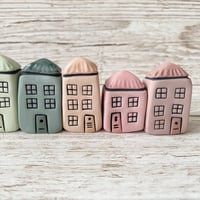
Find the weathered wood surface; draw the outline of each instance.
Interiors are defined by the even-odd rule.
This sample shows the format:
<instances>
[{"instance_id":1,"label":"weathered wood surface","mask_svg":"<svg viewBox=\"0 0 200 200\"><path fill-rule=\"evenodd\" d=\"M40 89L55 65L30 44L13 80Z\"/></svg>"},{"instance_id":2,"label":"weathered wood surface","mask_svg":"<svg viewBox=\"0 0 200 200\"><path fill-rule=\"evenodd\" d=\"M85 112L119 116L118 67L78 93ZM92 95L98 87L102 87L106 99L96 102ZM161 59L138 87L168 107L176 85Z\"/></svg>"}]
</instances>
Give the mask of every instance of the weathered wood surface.
<instances>
[{"instance_id":1,"label":"weathered wood surface","mask_svg":"<svg viewBox=\"0 0 200 200\"><path fill-rule=\"evenodd\" d=\"M127 134L114 134L102 132L93 134L73 134L64 132L57 134L30 134L20 133L0 134L0 193L1 199L52 199L56 198L67 199L92 199L99 200L106 199L110 200L121 199L191 199L199 199L200 195L200 139L199 135L200 125L200 119L192 118L190 125L189 131L186 135L163 136L154 136L143 133Z\"/></svg>"},{"instance_id":2,"label":"weathered wood surface","mask_svg":"<svg viewBox=\"0 0 200 200\"><path fill-rule=\"evenodd\" d=\"M45 0L41 1L25 0L0 0L0 27L1 31L0 42L0 52L14 58L23 66L38 58L45 57L50 59L58 64L63 68L68 63L70 59L76 56L85 56L96 62L99 68L101 79L101 84L103 84L105 79L115 71L122 69L126 69L130 70L142 79L149 70L166 61L174 62L181 65L191 76L194 86L194 92L192 104L191 115L200 115L200 45L200 1L196 0L184 1L186 0L168 0L164 1L158 0L109 0L105 1L91 0Z\"/></svg>"},{"instance_id":3,"label":"weathered wood surface","mask_svg":"<svg viewBox=\"0 0 200 200\"><path fill-rule=\"evenodd\" d=\"M97 63L100 73L101 83L115 71L122 69L130 70L142 79L149 70L166 61L170 61L181 65L189 73L193 83L193 95L191 115L200 115L200 0L168 0L164 1L158 0L109 0L105 1L91 0L45 0L41 1L25 0L0 0L0 53L7 55L18 61L23 66L41 57L47 57L64 68L70 59L76 56L85 56ZM0 199L53 199L57 197L68 199L131 199L135 198L140 199L199 199L200 195L200 119L196 117L191 120L189 133L184 135L157 137L142 133L118 135L101 132L94 134L78 134L62 133L53 135L32 135L19 132L8 134L0 134Z\"/></svg>"}]
</instances>

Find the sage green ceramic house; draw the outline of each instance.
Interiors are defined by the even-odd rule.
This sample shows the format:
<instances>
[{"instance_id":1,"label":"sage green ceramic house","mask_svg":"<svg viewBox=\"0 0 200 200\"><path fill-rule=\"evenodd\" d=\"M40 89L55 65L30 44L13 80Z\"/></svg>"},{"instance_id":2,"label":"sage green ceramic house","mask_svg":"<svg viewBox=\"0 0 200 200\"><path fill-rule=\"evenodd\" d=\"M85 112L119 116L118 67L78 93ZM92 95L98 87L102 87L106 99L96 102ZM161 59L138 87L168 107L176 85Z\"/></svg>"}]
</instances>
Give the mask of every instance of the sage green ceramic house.
<instances>
[{"instance_id":1,"label":"sage green ceramic house","mask_svg":"<svg viewBox=\"0 0 200 200\"><path fill-rule=\"evenodd\" d=\"M46 59L40 59L26 66L22 70L22 75L20 76L19 83L18 101L19 113L19 123L20 127L24 132L33 133L51 133L58 132L62 130L61 105L61 69L57 65L50 61Z\"/></svg>"},{"instance_id":2,"label":"sage green ceramic house","mask_svg":"<svg viewBox=\"0 0 200 200\"><path fill-rule=\"evenodd\" d=\"M20 65L12 59L2 55L0 55L0 132L8 132L15 131L19 129L18 121L17 106L17 99L18 79L20 72Z\"/></svg>"}]
</instances>

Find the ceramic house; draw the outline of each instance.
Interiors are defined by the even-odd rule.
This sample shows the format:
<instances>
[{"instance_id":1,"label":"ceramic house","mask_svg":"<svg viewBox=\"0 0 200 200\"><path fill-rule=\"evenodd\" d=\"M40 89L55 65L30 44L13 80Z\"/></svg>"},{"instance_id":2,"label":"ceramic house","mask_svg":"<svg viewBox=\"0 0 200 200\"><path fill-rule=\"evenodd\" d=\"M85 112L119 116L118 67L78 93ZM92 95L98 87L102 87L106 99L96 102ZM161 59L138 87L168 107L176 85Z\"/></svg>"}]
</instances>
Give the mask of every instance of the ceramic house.
<instances>
[{"instance_id":1,"label":"ceramic house","mask_svg":"<svg viewBox=\"0 0 200 200\"><path fill-rule=\"evenodd\" d=\"M19 124L21 129L26 132L31 133L51 133L58 132L62 130L62 125L61 102L61 69L57 65L50 61L46 59L40 59L24 67L22 71L22 75L20 76L19 85L18 101L19 109Z\"/></svg>"},{"instance_id":2,"label":"ceramic house","mask_svg":"<svg viewBox=\"0 0 200 200\"><path fill-rule=\"evenodd\" d=\"M180 67L174 64L170 63L165 63L147 74L144 81L146 86L148 90L148 100L146 116L145 132L153 134L177 134L186 132L188 125L189 116L191 99L192 89L192 85L191 81L188 77L188 74Z\"/></svg>"},{"instance_id":3,"label":"ceramic house","mask_svg":"<svg viewBox=\"0 0 200 200\"><path fill-rule=\"evenodd\" d=\"M106 80L103 91L103 126L106 131L119 133L124 132L129 132L140 131L144 129L144 125L146 106L147 97L147 93L144 84L134 75L130 72L124 70L113 74L110 78Z\"/></svg>"},{"instance_id":4,"label":"ceramic house","mask_svg":"<svg viewBox=\"0 0 200 200\"><path fill-rule=\"evenodd\" d=\"M20 74L20 65L12 59L2 55L0 55L0 132L6 132L15 131L19 129L18 121L17 106L17 102L18 78Z\"/></svg>"},{"instance_id":5,"label":"ceramic house","mask_svg":"<svg viewBox=\"0 0 200 200\"><path fill-rule=\"evenodd\" d=\"M101 129L102 125L102 120L101 107L100 96L99 79L98 75L97 66L92 62L85 58L81 57L73 59L63 71L63 88L62 86L63 91L62 95L63 95L62 99L63 107L63 126L65 130L72 132L95 132Z\"/></svg>"}]
</instances>

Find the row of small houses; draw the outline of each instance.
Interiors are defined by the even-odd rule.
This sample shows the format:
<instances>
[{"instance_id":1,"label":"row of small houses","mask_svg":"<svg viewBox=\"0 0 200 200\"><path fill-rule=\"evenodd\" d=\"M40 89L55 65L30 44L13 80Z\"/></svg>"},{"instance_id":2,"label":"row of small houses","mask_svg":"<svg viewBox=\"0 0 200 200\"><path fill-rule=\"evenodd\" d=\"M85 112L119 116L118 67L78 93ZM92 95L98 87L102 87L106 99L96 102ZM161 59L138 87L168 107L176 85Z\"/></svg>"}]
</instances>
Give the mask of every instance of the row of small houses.
<instances>
[{"instance_id":1,"label":"row of small houses","mask_svg":"<svg viewBox=\"0 0 200 200\"><path fill-rule=\"evenodd\" d=\"M32 133L49 133L58 132L64 129L70 132L94 132L98 131L103 127L105 131L121 133L124 132L134 132L144 130L148 133L155 134L177 134L186 132L188 125L191 99L192 89L192 84L186 72L180 67L171 63L166 63L147 74L143 82L129 71L121 71L114 74L106 80L103 88L102 99L102 104L101 101L98 72L97 67L94 63L85 58L75 58L62 70L54 63L46 59L40 59L24 67L22 70L19 64L13 60L5 56L0 56L0 132L8 132L20 129L25 132Z\"/></svg>"}]
</instances>

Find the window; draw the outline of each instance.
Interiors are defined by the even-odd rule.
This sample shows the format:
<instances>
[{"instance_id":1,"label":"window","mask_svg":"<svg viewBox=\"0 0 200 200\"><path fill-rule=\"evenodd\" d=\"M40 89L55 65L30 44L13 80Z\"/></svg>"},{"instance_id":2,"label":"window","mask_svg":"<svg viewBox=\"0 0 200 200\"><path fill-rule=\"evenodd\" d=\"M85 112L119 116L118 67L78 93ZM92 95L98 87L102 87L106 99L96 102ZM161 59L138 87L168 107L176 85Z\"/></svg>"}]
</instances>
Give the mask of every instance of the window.
<instances>
[{"instance_id":1,"label":"window","mask_svg":"<svg viewBox=\"0 0 200 200\"><path fill-rule=\"evenodd\" d=\"M92 110L92 100L90 99L84 99L86 100L82 100L82 110Z\"/></svg>"},{"instance_id":2,"label":"window","mask_svg":"<svg viewBox=\"0 0 200 200\"><path fill-rule=\"evenodd\" d=\"M138 113L136 112L129 112L128 115L128 123L138 122L137 121Z\"/></svg>"},{"instance_id":3,"label":"window","mask_svg":"<svg viewBox=\"0 0 200 200\"><path fill-rule=\"evenodd\" d=\"M68 110L78 110L78 100L74 99L69 99L71 100L67 100Z\"/></svg>"},{"instance_id":4,"label":"window","mask_svg":"<svg viewBox=\"0 0 200 200\"><path fill-rule=\"evenodd\" d=\"M155 130L164 129L165 121L166 120L155 120L154 124L154 128Z\"/></svg>"},{"instance_id":5,"label":"window","mask_svg":"<svg viewBox=\"0 0 200 200\"><path fill-rule=\"evenodd\" d=\"M185 93L186 89L184 88L176 88L175 91L174 98L180 99L184 99L185 97Z\"/></svg>"},{"instance_id":6,"label":"window","mask_svg":"<svg viewBox=\"0 0 200 200\"><path fill-rule=\"evenodd\" d=\"M123 106L122 105L122 97L112 97L112 108L119 107Z\"/></svg>"},{"instance_id":7,"label":"window","mask_svg":"<svg viewBox=\"0 0 200 200\"><path fill-rule=\"evenodd\" d=\"M129 97L128 100L128 107L138 107L138 103L139 97Z\"/></svg>"},{"instance_id":8,"label":"window","mask_svg":"<svg viewBox=\"0 0 200 200\"><path fill-rule=\"evenodd\" d=\"M157 105L159 106L154 106L154 116L156 117L160 116L164 116L164 106L162 105Z\"/></svg>"},{"instance_id":9,"label":"window","mask_svg":"<svg viewBox=\"0 0 200 200\"><path fill-rule=\"evenodd\" d=\"M66 88L67 86L67 95L77 95L77 85L75 84L67 84Z\"/></svg>"},{"instance_id":10,"label":"window","mask_svg":"<svg viewBox=\"0 0 200 200\"><path fill-rule=\"evenodd\" d=\"M35 84L26 84L25 87L26 91L26 95L37 95L37 85Z\"/></svg>"},{"instance_id":11,"label":"window","mask_svg":"<svg viewBox=\"0 0 200 200\"><path fill-rule=\"evenodd\" d=\"M78 126L78 116L70 115L68 117L68 125L71 126Z\"/></svg>"},{"instance_id":12,"label":"window","mask_svg":"<svg viewBox=\"0 0 200 200\"><path fill-rule=\"evenodd\" d=\"M46 95L50 96L51 95L55 95L55 85L44 85L43 88L44 93L45 97Z\"/></svg>"},{"instance_id":13,"label":"window","mask_svg":"<svg viewBox=\"0 0 200 200\"><path fill-rule=\"evenodd\" d=\"M27 98L26 101L27 109L37 109L38 107L37 98Z\"/></svg>"},{"instance_id":14,"label":"window","mask_svg":"<svg viewBox=\"0 0 200 200\"><path fill-rule=\"evenodd\" d=\"M3 108L10 107L10 98L8 97L0 97L0 108Z\"/></svg>"},{"instance_id":15,"label":"window","mask_svg":"<svg viewBox=\"0 0 200 200\"><path fill-rule=\"evenodd\" d=\"M157 87L156 92L155 98L158 99L166 99L167 97L167 88L158 88Z\"/></svg>"},{"instance_id":16,"label":"window","mask_svg":"<svg viewBox=\"0 0 200 200\"><path fill-rule=\"evenodd\" d=\"M56 107L56 100L53 98L46 98L48 99L44 99L45 109L55 109Z\"/></svg>"},{"instance_id":17,"label":"window","mask_svg":"<svg viewBox=\"0 0 200 200\"><path fill-rule=\"evenodd\" d=\"M91 96L92 94L92 85L83 85L82 88L82 95L86 95Z\"/></svg>"},{"instance_id":18,"label":"window","mask_svg":"<svg viewBox=\"0 0 200 200\"><path fill-rule=\"evenodd\" d=\"M0 81L0 93L8 93L8 82L2 81Z\"/></svg>"},{"instance_id":19,"label":"window","mask_svg":"<svg viewBox=\"0 0 200 200\"><path fill-rule=\"evenodd\" d=\"M172 109L172 114L182 114L183 110L183 105L181 104L173 104Z\"/></svg>"}]
</instances>

